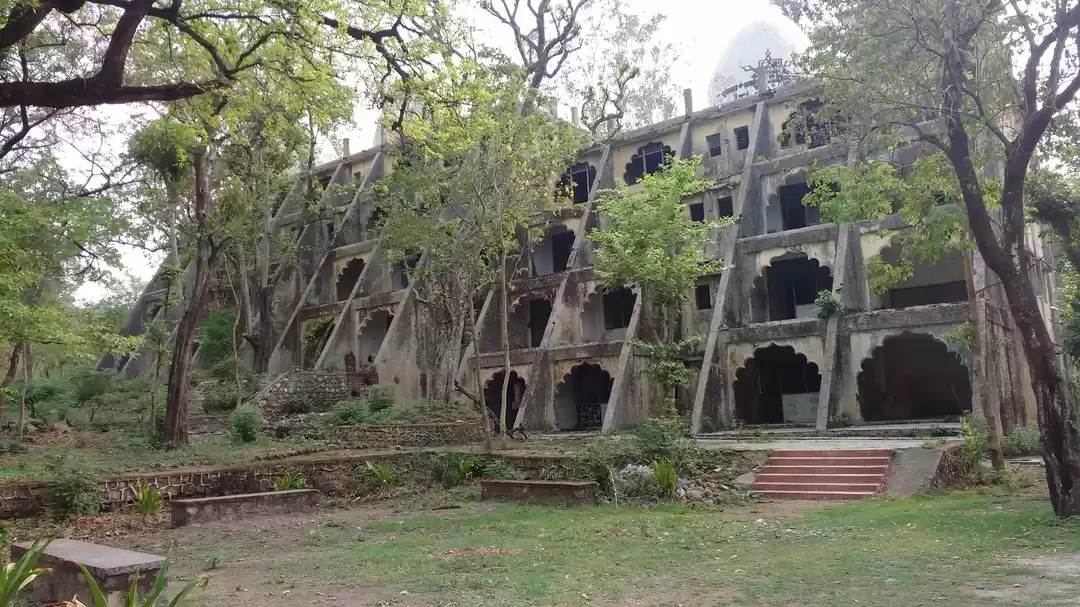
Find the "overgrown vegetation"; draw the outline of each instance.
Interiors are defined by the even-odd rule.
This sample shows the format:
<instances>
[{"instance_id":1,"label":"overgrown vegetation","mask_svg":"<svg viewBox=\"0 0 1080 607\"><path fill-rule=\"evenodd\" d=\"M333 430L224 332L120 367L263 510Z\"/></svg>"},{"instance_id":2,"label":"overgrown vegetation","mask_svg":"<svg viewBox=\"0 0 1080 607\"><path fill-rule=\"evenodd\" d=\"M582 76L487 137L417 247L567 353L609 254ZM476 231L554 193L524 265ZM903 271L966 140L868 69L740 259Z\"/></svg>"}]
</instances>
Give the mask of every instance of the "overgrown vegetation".
<instances>
[{"instance_id":1,"label":"overgrown vegetation","mask_svg":"<svg viewBox=\"0 0 1080 607\"><path fill-rule=\"evenodd\" d=\"M145 517L153 516L159 513L163 504L163 495L157 488L148 484L145 480L141 480L134 490L134 504L136 512Z\"/></svg>"},{"instance_id":2,"label":"overgrown vegetation","mask_svg":"<svg viewBox=\"0 0 1080 607\"><path fill-rule=\"evenodd\" d=\"M1017 425L1007 434L1002 438L1001 445L1003 455L1007 457L1039 455L1041 448L1040 437L1037 425Z\"/></svg>"},{"instance_id":3,"label":"overgrown vegetation","mask_svg":"<svg viewBox=\"0 0 1080 607\"><path fill-rule=\"evenodd\" d=\"M825 319L841 314L843 311L843 305L839 297L832 290L821 290L817 295L814 303L816 315L820 318Z\"/></svg>"},{"instance_id":4,"label":"overgrown vegetation","mask_svg":"<svg viewBox=\"0 0 1080 607\"><path fill-rule=\"evenodd\" d=\"M82 459L65 452L59 452L50 457L46 470L47 495L54 514L60 517L82 516L100 513L102 505L102 478L98 470Z\"/></svg>"},{"instance_id":5,"label":"overgrown vegetation","mask_svg":"<svg viewBox=\"0 0 1080 607\"><path fill-rule=\"evenodd\" d=\"M508 461L502 458L484 455L452 453L441 453L431 457L429 465L433 478L445 488L449 488L464 484L478 478L503 479L508 480L521 479L524 475Z\"/></svg>"},{"instance_id":6,"label":"overgrown vegetation","mask_svg":"<svg viewBox=\"0 0 1080 607\"><path fill-rule=\"evenodd\" d=\"M275 479L275 490L280 491L284 491L304 489L308 489L308 483L307 479L302 473L292 470L288 470Z\"/></svg>"},{"instance_id":7,"label":"overgrown vegetation","mask_svg":"<svg viewBox=\"0 0 1080 607\"><path fill-rule=\"evenodd\" d=\"M256 407L249 405L244 405L236 409L233 413L230 419L231 427L231 435L234 442L239 443L253 443L257 440L262 424L262 415L260 410Z\"/></svg>"}]
</instances>

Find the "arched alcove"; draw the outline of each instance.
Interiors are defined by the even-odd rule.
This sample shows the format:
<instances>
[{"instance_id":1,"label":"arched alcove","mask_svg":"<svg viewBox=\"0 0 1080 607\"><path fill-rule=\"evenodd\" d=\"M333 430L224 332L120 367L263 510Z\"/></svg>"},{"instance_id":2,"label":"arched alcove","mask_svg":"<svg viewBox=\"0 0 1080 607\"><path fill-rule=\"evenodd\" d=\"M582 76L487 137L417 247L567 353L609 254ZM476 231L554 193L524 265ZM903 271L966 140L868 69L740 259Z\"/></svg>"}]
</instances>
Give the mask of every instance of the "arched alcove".
<instances>
[{"instance_id":1,"label":"arched alcove","mask_svg":"<svg viewBox=\"0 0 1080 607\"><path fill-rule=\"evenodd\" d=\"M613 378L609 373L597 364L585 362L574 366L561 384L557 386L554 399L555 403L557 426L560 430L576 430L599 429L602 425L613 384Z\"/></svg>"},{"instance_id":2,"label":"arched alcove","mask_svg":"<svg viewBox=\"0 0 1080 607\"><path fill-rule=\"evenodd\" d=\"M389 310L380 309L368 313L360 329L358 337L358 350L359 354L357 362L361 369L374 364L379 351L394 317Z\"/></svg>"},{"instance_id":3,"label":"arched alcove","mask_svg":"<svg viewBox=\"0 0 1080 607\"><path fill-rule=\"evenodd\" d=\"M904 332L886 337L880 346L874 348L870 357L864 360L857 375L857 398L862 419L869 422L948 418L962 415L972 409L972 391L969 372L958 354L949 350L946 344L929 334Z\"/></svg>"},{"instance_id":4,"label":"arched alcove","mask_svg":"<svg viewBox=\"0 0 1080 607\"><path fill-rule=\"evenodd\" d=\"M892 285L884 293L878 294L870 293L870 308L875 309L897 309L917 306L967 301L967 286L962 251L949 251L944 253L935 261L928 261L916 264L912 276L904 281ZM889 265L898 265L902 255L902 244L897 242L882 249L880 253L880 260Z\"/></svg>"},{"instance_id":5,"label":"arched alcove","mask_svg":"<svg viewBox=\"0 0 1080 607\"><path fill-rule=\"evenodd\" d=\"M349 261L342 269L338 275L335 288L336 297L336 301L343 301L348 300L353 288L359 280L363 272L365 265L363 258L356 258Z\"/></svg>"},{"instance_id":6,"label":"arched alcove","mask_svg":"<svg viewBox=\"0 0 1080 607\"><path fill-rule=\"evenodd\" d=\"M563 224L557 223L548 227L542 239L533 246L532 257L532 276L537 277L565 271L574 245L575 233Z\"/></svg>"},{"instance_id":7,"label":"arched alcove","mask_svg":"<svg viewBox=\"0 0 1080 607\"><path fill-rule=\"evenodd\" d=\"M572 165L560 178L558 196L568 196L574 204L584 204L589 200L591 189L596 177L597 172L596 167L585 162Z\"/></svg>"},{"instance_id":8,"label":"arched alcove","mask_svg":"<svg viewBox=\"0 0 1080 607\"><path fill-rule=\"evenodd\" d=\"M637 150L625 167L624 182L628 185L633 185L642 179L645 175L657 172L667 162L668 158L674 155L670 147L660 142L650 142Z\"/></svg>"},{"instance_id":9,"label":"arched alcove","mask_svg":"<svg viewBox=\"0 0 1080 607\"><path fill-rule=\"evenodd\" d=\"M770 260L770 265L762 270L762 274L754 279L750 300L752 323L814 317L816 313L813 305L819 292L823 290L832 290L833 280L830 268L800 252L790 252Z\"/></svg>"},{"instance_id":10,"label":"arched alcove","mask_svg":"<svg viewBox=\"0 0 1080 607\"><path fill-rule=\"evenodd\" d=\"M520 407L527 385L524 378L520 377L516 371L510 370L510 380L505 393L505 399L507 403L507 428L514 428L518 411ZM497 424L499 424L503 400L500 396L504 381L505 374L500 369L485 385L485 390L484 394L485 402Z\"/></svg>"},{"instance_id":11,"label":"arched alcove","mask_svg":"<svg viewBox=\"0 0 1080 607\"><path fill-rule=\"evenodd\" d=\"M793 347L773 344L767 347L756 349L752 358L748 359L736 372L732 388L734 394L736 418L745 424L813 423L816 418L816 411L821 384L821 375L817 364L808 361L805 355L797 352Z\"/></svg>"}]
</instances>

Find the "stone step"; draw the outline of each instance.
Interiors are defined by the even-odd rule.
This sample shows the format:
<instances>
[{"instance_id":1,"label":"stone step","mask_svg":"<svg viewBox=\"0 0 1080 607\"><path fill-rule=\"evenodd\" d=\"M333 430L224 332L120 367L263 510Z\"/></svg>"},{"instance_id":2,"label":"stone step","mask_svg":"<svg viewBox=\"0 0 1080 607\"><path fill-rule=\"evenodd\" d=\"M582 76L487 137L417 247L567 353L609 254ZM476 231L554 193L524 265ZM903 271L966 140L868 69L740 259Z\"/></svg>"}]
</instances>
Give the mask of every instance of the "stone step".
<instances>
[{"instance_id":1,"label":"stone step","mask_svg":"<svg viewBox=\"0 0 1080 607\"><path fill-rule=\"evenodd\" d=\"M888 470L888 465L777 465L769 463L758 472L769 474L794 474L798 475L811 474L867 474L884 475Z\"/></svg>"},{"instance_id":2,"label":"stone step","mask_svg":"<svg viewBox=\"0 0 1080 607\"><path fill-rule=\"evenodd\" d=\"M875 466L888 466L892 459L888 457L790 457L778 456L772 455L767 462L770 465L784 465L823 466L850 466L854 465Z\"/></svg>"},{"instance_id":3,"label":"stone step","mask_svg":"<svg viewBox=\"0 0 1080 607\"><path fill-rule=\"evenodd\" d=\"M885 448L869 448L867 449L816 449L774 450L771 454L772 457L782 457L789 458L793 457L802 458L861 458L870 457L891 458L893 450Z\"/></svg>"},{"instance_id":4,"label":"stone step","mask_svg":"<svg viewBox=\"0 0 1080 607\"><path fill-rule=\"evenodd\" d=\"M764 491L767 495L775 491L830 492L844 492L875 493L881 489L882 483L829 483L796 481L792 482L765 482L757 481L750 487L754 490Z\"/></svg>"},{"instance_id":5,"label":"stone step","mask_svg":"<svg viewBox=\"0 0 1080 607\"><path fill-rule=\"evenodd\" d=\"M790 482L842 483L874 483L881 484L885 477L884 473L851 474L839 473L834 474L804 473L773 473L764 471L756 475L756 481L761 482L779 483Z\"/></svg>"},{"instance_id":6,"label":"stone step","mask_svg":"<svg viewBox=\"0 0 1080 607\"><path fill-rule=\"evenodd\" d=\"M877 492L855 491L800 491L778 490L768 490L763 492L766 496L777 499L808 500L851 500L860 499L873 496Z\"/></svg>"}]
</instances>

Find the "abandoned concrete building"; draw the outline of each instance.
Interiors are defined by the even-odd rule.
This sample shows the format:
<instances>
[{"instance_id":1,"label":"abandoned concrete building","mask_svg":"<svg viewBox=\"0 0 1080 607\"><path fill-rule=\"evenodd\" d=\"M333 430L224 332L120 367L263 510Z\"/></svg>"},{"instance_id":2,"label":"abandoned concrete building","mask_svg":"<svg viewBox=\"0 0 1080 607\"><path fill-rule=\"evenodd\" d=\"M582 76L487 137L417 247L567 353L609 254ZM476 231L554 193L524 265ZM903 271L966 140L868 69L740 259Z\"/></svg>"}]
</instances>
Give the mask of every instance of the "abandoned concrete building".
<instances>
[{"instance_id":1,"label":"abandoned concrete building","mask_svg":"<svg viewBox=\"0 0 1080 607\"><path fill-rule=\"evenodd\" d=\"M699 172L715 185L685 202L691 219L734 218L730 226L718 230L712 250L725 264L719 274L700 276L682 314L682 333L703 335L699 352L688 361L696 377L679 395L679 408L691 418L695 432L759 424L800 424L821 429L852 424L946 419L997 406L1004 427L1035 421L1025 361L998 282L977 255L953 254L917 267L911 278L878 295L868 289L865 265L875 255L894 262L901 252L894 237L905 229L898 215L860 223L823 223L817 210L803 204L811 164L853 162L855 152L812 125L792 133L784 126L796 112L813 112L813 84L793 80L782 62L766 57L746 81L730 89L723 104L695 111L687 93L685 115L619 135L606 144L586 147L567 172L574 199L585 210L548 218L545 235L524 258L528 273L510 284L510 383L504 395L496 291L488 292L480 308L479 343L464 345L459 374L462 383L484 391L493 410L506 398L513 424L537 431L613 430L641 422L658 399L629 340L640 332L642 302L633 287L605 292L593 276L593 246L584 236L600 221L594 207L597 191L623 183L632 188L643 175L658 170L667 156L702 156ZM389 147L378 145L319 166L315 172L324 186L358 184L359 188L327 187L319 205L332 210L334 219L305 224L294 201L302 179L273 217L276 229L297 243L304 262L286 272L275 293L274 318L277 341L270 361L272 374L294 369L342 369L346 357L377 372L381 384L392 388L399 399L426 398L428 370L421 364L427 344L409 265L390 265L381 257L371 187L389 168ZM1027 244L1037 262L1030 269L1046 318L1053 326L1056 287L1051 246L1031 224ZM161 311L152 284L132 315L132 330ZM843 313L819 319L813 302L821 290L833 291L843 304ZM984 346L975 355L955 333L971 317ZM147 363L134 358L102 361L128 375L138 374ZM479 356L483 386L474 386L469 365ZM902 149L890 159L900 165L906 162Z\"/></svg>"}]
</instances>

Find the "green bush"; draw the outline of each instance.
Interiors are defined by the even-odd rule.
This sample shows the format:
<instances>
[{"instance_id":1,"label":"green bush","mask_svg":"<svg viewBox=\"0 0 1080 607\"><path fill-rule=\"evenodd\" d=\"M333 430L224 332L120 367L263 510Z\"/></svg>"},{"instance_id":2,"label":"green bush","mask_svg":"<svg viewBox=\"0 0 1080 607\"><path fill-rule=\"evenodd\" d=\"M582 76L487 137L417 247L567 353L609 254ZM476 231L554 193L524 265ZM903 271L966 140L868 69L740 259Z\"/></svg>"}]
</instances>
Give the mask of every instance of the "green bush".
<instances>
[{"instance_id":1,"label":"green bush","mask_svg":"<svg viewBox=\"0 0 1080 607\"><path fill-rule=\"evenodd\" d=\"M231 417L231 433L233 441L237 443L253 443L257 440L262 421L262 416L260 410L255 407L249 405L245 405L240 407L236 408Z\"/></svg>"},{"instance_id":2,"label":"green bush","mask_svg":"<svg viewBox=\"0 0 1080 607\"><path fill-rule=\"evenodd\" d=\"M820 319L826 319L839 314L843 311L843 305L837 294L830 290L822 290L818 292L814 303L816 314Z\"/></svg>"},{"instance_id":3,"label":"green bush","mask_svg":"<svg viewBox=\"0 0 1080 607\"><path fill-rule=\"evenodd\" d=\"M46 464L46 489L49 500L56 514L63 517L91 515L99 513L102 505L101 489L102 481L99 471L85 461L74 457L67 453L59 453L50 457Z\"/></svg>"},{"instance_id":4,"label":"green bush","mask_svg":"<svg viewBox=\"0 0 1080 607\"><path fill-rule=\"evenodd\" d=\"M440 453L432 456L430 466L433 477L446 488L457 486L466 483L474 477L479 471L475 457L468 454L452 453Z\"/></svg>"},{"instance_id":5,"label":"green bush","mask_svg":"<svg viewBox=\"0 0 1080 607\"><path fill-rule=\"evenodd\" d=\"M484 458L479 464L480 470L476 476L493 479L508 480L519 480L523 478L522 472L506 459L500 458Z\"/></svg>"},{"instance_id":6,"label":"green bush","mask_svg":"<svg viewBox=\"0 0 1080 607\"><path fill-rule=\"evenodd\" d=\"M204 411L208 413L231 411L237 408L237 388L233 380L223 380L211 379L201 383L199 387L202 397Z\"/></svg>"},{"instance_id":7,"label":"green bush","mask_svg":"<svg viewBox=\"0 0 1080 607\"><path fill-rule=\"evenodd\" d=\"M958 462L962 473L977 480L982 480L982 468L981 463L986 453L989 444L989 440L986 430L973 421L970 415L965 415L961 422L962 429L961 436L964 443L964 448Z\"/></svg>"},{"instance_id":8,"label":"green bush","mask_svg":"<svg viewBox=\"0 0 1080 607\"><path fill-rule=\"evenodd\" d=\"M199 356L204 365L213 369L222 363L233 359L233 332L237 311L233 308L220 308L209 313L199 328Z\"/></svg>"},{"instance_id":9,"label":"green bush","mask_svg":"<svg viewBox=\"0 0 1080 607\"><path fill-rule=\"evenodd\" d=\"M629 432L636 437L644 459L650 461L667 458L672 459L678 457L683 439L689 438L689 426L683 418L673 416L661 418L652 418L632 428Z\"/></svg>"},{"instance_id":10,"label":"green bush","mask_svg":"<svg viewBox=\"0 0 1080 607\"><path fill-rule=\"evenodd\" d=\"M25 395L26 406L31 417L36 418L44 418L49 411L75 404L74 399L74 387L70 381L46 378L32 378L27 385Z\"/></svg>"},{"instance_id":11,"label":"green bush","mask_svg":"<svg viewBox=\"0 0 1080 607\"><path fill-rule=\"evenodd\" d=\"M391 409L394 404L393 394L388 390L380 388L376 388L371 390L367 395L365 400L367 401L369 412L376 414Z\"/></svg>"},{"instance_id":12,"label":"green bush","mask_svg":"<svg viewBox=\"0 0 1080 607\"><path fill-rule=\"evenodd\" d=\"M351 399L336 402L325 419L328 425L360 425L366 423L369 416L369 410L366 402L362 400Z\"/></svg>"},{"instance_id":13,"label":"green bush","mask_svg":"<svg viewBox=\"0 0 1080 607\"><path fill-rule=\"evenodd\" d=\"M87 402L96 397L104 395L112 389L116 381L116 373L108 370L102 371L88 369L76 373L72 378L72 383L74 387L74 398L77 403L82 404Z\"/></svg>"},{"instance_id":14,"label":"green bush","mask_svg":"<svg viewBox=\"0 0 1080 607\"><path fill-rule=\"evenodd\" d=\"M1002 454L1007 457L1027 455L1038 455L1041 451L1041 440L1039 430L1036 425L1029 425L1025 426L1016 426L1002 439L1001 444Z\"/></svg>"},{"instance_id":15,"label":"green bush","mask_svg":"<svg viewBox=\"0 0 1080 607\"><path fill-rule=\"evenodd\" d=\"M364 479L366 485L373 490L380 490L388 488L394 485L398 479L398 474L391 464L384 462L373 463L367 460L365 468Z\"/></svg>"}]
</instances>

